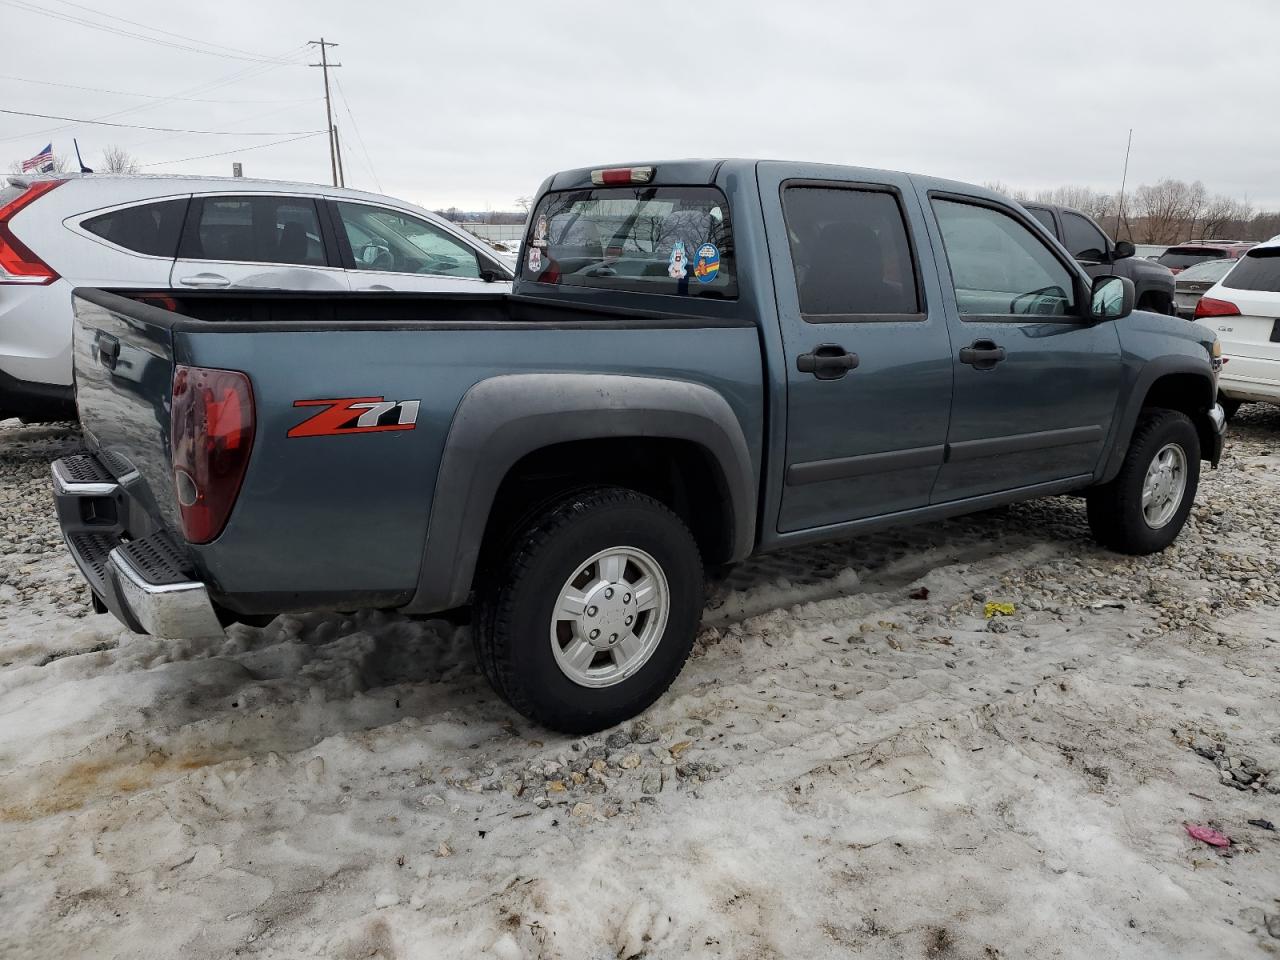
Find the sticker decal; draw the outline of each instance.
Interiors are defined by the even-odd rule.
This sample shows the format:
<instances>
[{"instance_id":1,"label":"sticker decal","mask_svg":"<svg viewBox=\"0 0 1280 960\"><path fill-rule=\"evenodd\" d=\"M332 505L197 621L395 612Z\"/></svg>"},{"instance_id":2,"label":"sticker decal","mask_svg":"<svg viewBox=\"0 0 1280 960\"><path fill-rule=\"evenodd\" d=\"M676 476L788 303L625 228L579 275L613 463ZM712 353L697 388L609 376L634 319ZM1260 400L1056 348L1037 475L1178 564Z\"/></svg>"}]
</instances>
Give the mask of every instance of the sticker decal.
<instances>
[{"instance_id":1,"label":"sticker decal","mask_svg":"<svg viewBox=\"0 0 1280 960\"><path fill-rule=\"evenodd\" d=\"M545 215L540 215L536 223L534 237L532 242L533 246L544 248L548 245L548 224Z\"/></svg>"},{"instance_id":2,"label":"sticker decal","mask_svg":"<svg viewBox=\"0 0 1280 960\"><path fill-rule=\"evenodd\" d=\"M537 246L531 246L528 253L528 268L531 273L542 273L542 256L541 249Z\"/></svg>"},{"instance_id":3,"label":"sticker decal","mask_svg":"<svg viewBox=\"0 0 1280 960\"><path fill-rule=\"evenodd\" d=\"M720 252L714 244L707 242L698 248L693 270L694 275L700 283L709 283L714 281L718 275L720 264Z\"/></svg>"},{"instance_id":4,"label":"sticker decal","mask_svg":"<svg viewBox=\"0 0 1280 960\"><path fill-rule=\"evenodd\" d=\"M676 241L673 245L669 259L668 274L671 278L682 279L686 277L687 269L687 257L685 247L682 241Z\"/></svg>"},{"instance_id":5,"label":"sticker decal","mask_svg":"<svg viewBox=\"0 0 1280 960\"><path fill-rule=\"evenodd\" d=\"M293 407L322 407L326 408L291 428L286 435L290 438L341 435L415 429L420 400L389 401L380 396L330 399L296 400Z\"/></svg>"}]
</instances>

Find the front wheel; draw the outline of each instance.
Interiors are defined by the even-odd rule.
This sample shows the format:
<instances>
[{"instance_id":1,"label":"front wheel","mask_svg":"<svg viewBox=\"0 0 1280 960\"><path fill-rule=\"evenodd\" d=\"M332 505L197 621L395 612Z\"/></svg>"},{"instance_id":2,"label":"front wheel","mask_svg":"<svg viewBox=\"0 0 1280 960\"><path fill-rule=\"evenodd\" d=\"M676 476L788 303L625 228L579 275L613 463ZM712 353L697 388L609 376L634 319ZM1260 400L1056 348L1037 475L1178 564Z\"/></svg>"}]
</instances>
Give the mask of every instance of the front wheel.
<instances>
[{"instance_id":1,"label":"front wheel","mask_svg":"<svg viewBox=\"0 0 1280 960\"><path fill-rule=\"evenodd\" d=\"M578 491L548 506L525 524L479 586L481 613L476 619L475 644L483 671L506 701L531 720L564 733L592 733L638 714L660 697L679 673L692 647L704 602L703 572L698 548L685 524L659 501L625 488L601 488Z\"/></svg>"},{"instance_id":2,"label":"front wheel","mask_svg":"<svg viewBox=\"0 0 1280 960\"><path fill-rule=\"evenodd\" d=\"M1120 471L1112 481L1087 492L1088 521L1094 536L1101 544L1119 552L1137 555L1154 553L1164 549L1178 536L1190 511L1198 487L1200 447L1197 431L1189 418L1180 411L1153 408L1142 411Z\"/></svg>"}]
</instances>

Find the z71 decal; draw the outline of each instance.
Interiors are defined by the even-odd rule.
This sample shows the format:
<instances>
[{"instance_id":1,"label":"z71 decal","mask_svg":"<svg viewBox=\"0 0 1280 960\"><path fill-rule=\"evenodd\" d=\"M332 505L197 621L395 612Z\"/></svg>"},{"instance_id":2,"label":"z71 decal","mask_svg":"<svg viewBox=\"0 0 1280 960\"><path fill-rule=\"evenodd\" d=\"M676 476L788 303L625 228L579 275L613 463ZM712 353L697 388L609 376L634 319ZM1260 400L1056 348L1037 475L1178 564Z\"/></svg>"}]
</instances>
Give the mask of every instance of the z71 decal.
<instances>
[{"instance_id":1,"label":"z71 decal","mask_svg":"<svg viewBox=\"0 0 1280 960\"><path fill-rule=\"evenodd\" d=\"M301 400L293 402L295 407L325 407L322 411L303 421L288 431L288 438L343 435L415 429L420 400L388 401L381 397L354 397L352 398Z\"/></svg>"}]
</instances>

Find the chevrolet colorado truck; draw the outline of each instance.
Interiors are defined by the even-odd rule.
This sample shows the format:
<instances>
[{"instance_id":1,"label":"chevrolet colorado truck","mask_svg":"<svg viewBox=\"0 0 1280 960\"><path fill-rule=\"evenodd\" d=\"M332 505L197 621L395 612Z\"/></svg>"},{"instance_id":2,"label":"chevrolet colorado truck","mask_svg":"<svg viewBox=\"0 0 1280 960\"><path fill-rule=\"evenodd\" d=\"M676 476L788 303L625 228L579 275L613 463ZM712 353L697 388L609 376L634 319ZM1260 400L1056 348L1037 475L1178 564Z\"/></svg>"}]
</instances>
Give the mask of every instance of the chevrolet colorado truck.
<instances>
[{"instance_id":1,"label":"chevrolet colorado truck","mask_svg":"<svg viewBox=\"0 0 1280 960\"><path fill-rule=\"evenodd\" d=\"M167 638L219 633L231 621L259 622L286 611L386 608L420 616L469 606L481 669L509 705L538 723L569 733L601 729L642 711L670 686L689 654L704 602L704 572L761 553L1048 495L1083 493L1092 530L1104 545L1129 553L1157 552L1176 538L1192 505L1202 460L1217 464L1226 426L1216 398L1218 342L1207 328L1133 309L1133 283L1121 277L1091 280L1066 250L1019 206L979 187L894 172L806 163L728 160L667 162L564 171L544 181L529 220L511 295L76 290L73 366L87 452L52 464L56 503L66 541L101 610L109 610L132 629Z\"/></svg>"}]
</instances>

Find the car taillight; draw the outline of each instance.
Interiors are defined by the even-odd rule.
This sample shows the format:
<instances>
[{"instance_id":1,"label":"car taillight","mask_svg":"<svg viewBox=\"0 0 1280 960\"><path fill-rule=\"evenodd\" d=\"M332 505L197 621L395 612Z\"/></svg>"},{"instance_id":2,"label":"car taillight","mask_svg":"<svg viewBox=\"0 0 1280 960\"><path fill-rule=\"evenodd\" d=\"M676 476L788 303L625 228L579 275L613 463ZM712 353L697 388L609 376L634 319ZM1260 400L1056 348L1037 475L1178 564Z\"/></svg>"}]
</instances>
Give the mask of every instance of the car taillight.
<instances>
[{"instance_id":1,"label":"car taillight","mask_svg":"<svg viewBox=\"0 0 1280 960\"><path fill-rule=\"evenodd\" d=\"M36 181L26 190L0 209L0 284L48 284L58 279L59 275L38 257L12 233L9 222L19 212L43 195L66 181L62 180Z\"/></svg>"},{"instance_id":2,"label":"car taillight","mask_svg":"<svg viewBox=\"0 0 1280 960\"><path fill-rule=\"evenodd\" d=\"M1196 306L1194 317L1198 319L1202 318L1240 315L1240 311L1237 305L1230 302L1207 297L1201 297Z\"/></svg>"},{"instance_id":3,"label":"car taillight","mask_svg":"<svg viewBox=\"0 0 1280 960\"><path fill-rule=\"evenodd\" d=\"M177 365L173 381L171 427L173 479L185 538L191 543L208 543L222 533L239 492L254 440L255 420L251 383L245 374L237 371Z\"/></svg>"},{"instance_id":4,"label":"car taillight","mask_svg":"<svg viewBox=\"0 0 1280 960\"><path fill-rule=\"evenodd\" d=\"M605 185L626 185L636 183L649 183L652 179L655 170L651 165L641 167L630 167L593 170L591 174L593 184L598 186Z\"/></svg>"}]
</instances>

